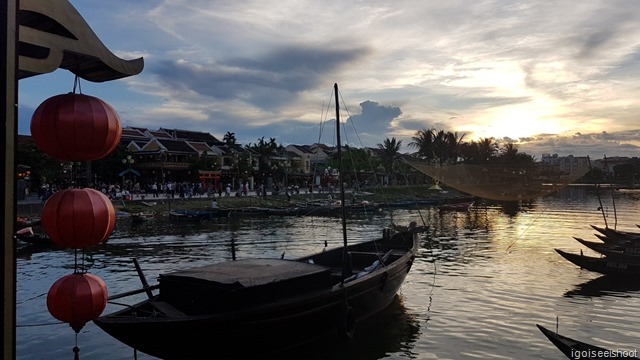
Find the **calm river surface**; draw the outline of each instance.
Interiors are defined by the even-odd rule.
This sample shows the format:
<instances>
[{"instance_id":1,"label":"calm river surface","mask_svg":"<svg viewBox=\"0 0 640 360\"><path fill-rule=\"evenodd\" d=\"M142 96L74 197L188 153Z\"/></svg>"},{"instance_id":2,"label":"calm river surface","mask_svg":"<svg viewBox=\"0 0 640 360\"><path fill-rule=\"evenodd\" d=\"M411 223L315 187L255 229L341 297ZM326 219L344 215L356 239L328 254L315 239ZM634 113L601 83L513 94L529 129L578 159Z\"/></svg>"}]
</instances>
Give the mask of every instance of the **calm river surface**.
<instances>
[{"instance_id":1,"label":"calm river surface","mask_svg":"<svg viewBox=\"0 0 640 360\"><path fill-rule=\"evenodd\" d=\"M356 329L356 341L346 347L311 353L299 353L299 359L558 359L563 356L535 327L536 322L555 330L557 316L561 334L614 349L633 350L640 348L640 335L637 330L640 318L640 282L613 284L603 280L600 275L579 269L559 256L553 248L593 254L574 240L573 236L597 241L589 224L605 225L597 198L574 189L538 201L513 213L498 205L476 205L468 212L440 212L431 206L415 210L400 209L350 219L348 233L352 242L380 236L382 229L394 222L403 226L413 220L430 225L430 232L424 235L417 258L396 302L379 317ZM91 272L105 280L110 294L136 289L141 286L131 259L136 256L151 283L159 273L231 259L231 240L236 241L236 258L285 256L292 258L323 250L325 239L331 248L342 243L339 219L319 217L271 217L238 220L224 219L201 224L172 223L166 218L137 225L126 219L118 219L116 230L109 241L92 249L85 260ZM17 359L71 359L75 339L74 330L50 317L46 307L46 292L57 279L73 271L73 251L22 249L18 258L17 303ZM134 351L88 323L77 336L81 359L134 359ZM624 192L615 197L618 229L639 230L640 193ZM603 194L602 200L610 227L614 225L611 194ZM233 350L212 344L212 352L203 358L217 358ZM117 305L107 305L107 313L118 309ZM137 359L154 359L139 352Z\"/></svg>"}]
</instances>

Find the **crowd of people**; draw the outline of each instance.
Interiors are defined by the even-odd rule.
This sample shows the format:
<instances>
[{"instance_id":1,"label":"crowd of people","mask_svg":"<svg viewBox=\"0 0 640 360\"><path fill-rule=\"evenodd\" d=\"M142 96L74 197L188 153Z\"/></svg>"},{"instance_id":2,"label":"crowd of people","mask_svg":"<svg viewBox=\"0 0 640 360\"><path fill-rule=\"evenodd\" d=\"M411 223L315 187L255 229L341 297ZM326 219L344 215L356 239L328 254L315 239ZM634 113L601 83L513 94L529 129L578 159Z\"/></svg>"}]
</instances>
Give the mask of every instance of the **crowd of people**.
<instances>
[{"instance_id":1,"label":"crowd of people","mask_svg":"<svg viewBox=\"0 0 640 360\"><path fill-rule=\"evenodd\" d=\"M217 187L204 185L200 182L184 182L168 181L163 183L155 182L143 186L139 182L125 181L121 184L117 183L108 184L104 182L95 188L113 200L124 200L136 198L179 198L235 196L239 197L253 195L266 197L269 192L273 195L285 194L289 199L293 194L299 194L301 190L299 185L280 186L275 184L270 190L263 184L255 184L252 190L249 182L240 183L235 187L230 183L220 183ZM39 188L38 197L44 203L52 194L61 189L70 187L46 183ZM305 193L334 193L334 185L320 186L308 185L304 188Z\"/></svg>"}]
</instances>

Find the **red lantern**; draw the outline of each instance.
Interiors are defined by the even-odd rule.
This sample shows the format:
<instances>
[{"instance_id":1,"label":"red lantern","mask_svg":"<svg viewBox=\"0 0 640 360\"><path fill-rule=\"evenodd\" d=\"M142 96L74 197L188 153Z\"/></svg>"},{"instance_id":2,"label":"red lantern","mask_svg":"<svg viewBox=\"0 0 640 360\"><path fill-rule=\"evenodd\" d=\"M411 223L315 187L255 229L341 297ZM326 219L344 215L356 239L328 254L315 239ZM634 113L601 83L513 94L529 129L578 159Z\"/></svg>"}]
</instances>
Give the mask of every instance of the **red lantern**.
<instances>
[{"instance_id":1,"label":"red lantern","mask_svg":"<svg viewBox=\"0 0 640 360\"><path fill-rule=\"evenodd\" d=\"M64 248L85 248L99 243L108 238L115 226L115 210L110 200L102 193L93 189L86 188L84 189L67 189L56 192L49 198L42 209L41 222L46 232L54 243Z\"/></svg>"},{"instance_id":2,"label":"red lantern","mask_svg":"<svg viewBox=\"0 0 640 360\"><path fill-rule=\"evenodd\" d=\"M33 140L42 151L54 158L66 161L86 161L97 160L111 153L120 142L122 130L119 118L114 109L106 103L98 98L82 94L71 93L50 97L38 106L32 117L30 129Z\"/></svg>"},{"instance_id":3,"label":"red lantern","mask_svg":"<svg viewBox=\"0 0 640 360\"><path fill-rule=\"evenodd\" d=\"M74 274L64 276L54 283L50 289L47 296L47 306L49 311L53 317L69 324L77 334L87 322L96 319L102 312L106 306L108 296L107 287L103 280L96 276L91 274L74 273Z\"/></svg>"}]
</instances>

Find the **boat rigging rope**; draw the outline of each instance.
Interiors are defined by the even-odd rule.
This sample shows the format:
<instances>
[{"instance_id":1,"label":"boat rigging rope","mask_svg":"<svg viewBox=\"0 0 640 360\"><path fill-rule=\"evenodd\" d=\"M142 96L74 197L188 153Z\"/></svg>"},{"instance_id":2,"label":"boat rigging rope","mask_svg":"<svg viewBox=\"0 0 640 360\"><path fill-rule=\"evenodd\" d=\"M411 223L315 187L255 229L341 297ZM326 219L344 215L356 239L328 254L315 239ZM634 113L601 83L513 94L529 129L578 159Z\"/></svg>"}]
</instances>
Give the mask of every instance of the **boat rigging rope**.
<instances>
[{"instance_id":1,"label":"boat rigging rope","mask_svg":"<svg viewBox=\"0 0 640 360\"><path fill-rule=\"evenodd\" d=\"M508 253L515 243L524 236L524 235L528 230L540 217L543 214L549 209L549 203L547 203L547 204L534 218L520 234L509 244L505 250Z\"/></svg>"}]
</instances>

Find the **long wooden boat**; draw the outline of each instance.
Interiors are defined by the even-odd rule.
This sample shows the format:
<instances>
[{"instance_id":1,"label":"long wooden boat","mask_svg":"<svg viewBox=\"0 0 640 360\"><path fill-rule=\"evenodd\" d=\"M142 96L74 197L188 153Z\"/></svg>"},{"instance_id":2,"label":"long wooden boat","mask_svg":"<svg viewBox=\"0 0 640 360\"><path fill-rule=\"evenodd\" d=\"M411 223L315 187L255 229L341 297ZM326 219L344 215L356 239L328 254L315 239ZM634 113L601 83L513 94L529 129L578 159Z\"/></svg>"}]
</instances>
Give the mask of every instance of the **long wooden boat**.
<instances>
[{"instance_id":1,"label":"long wooden boat","mask_svg":"<svg viewBox=\"0 0 640 360\"><path fill-rule=\"evenodd\" d=\"M636 263L640 265L640 248L626 248L619 246L584 240L580 238L574 238L579 242L585 246L605 256L609 259L614 259L617 261L628 263Z\"/></svg>"},{"instance_id":2,"label":"long wooden boat","mask_svg":"<svg viewBox=\"0 0 640 360\"><path fill-rule=\"evenodd\" d=\"M299 205L298 212L299 216L341 216L343 207L340 201L331 202L311 203L304 205ZM383 206L379 204L366 201L364 201L354 204L348 203L343 206L347 214L351 214L376 213L382 210Z\"/></svg>"},{"instance_id":3,"label":"long wooden boat","mask_svg":"<svg viewBox=\"0 0 640 360\"><path fill-rule=\"evenodd\" d=\"M352 338L358 323L380 312L391 303L411 268L418 249L418 234L414 225L402 231L395 232L385 229L381 238L348 245L345 212L343 207L342 225L344 246L294 260L276 259L249 259L225 262L163 274L159 276L158 285L148 286L142 275L143 289L111 297L111 301L135 293L147 293L148 299L94 320L99 327L120 341L140 351L165 359L183 359L200 358L214 349L225 349L239 357L257 356L263 358L272 358L271 354L323 338ZM339 126L337 128L338 159L342 159ZM336 83L336 120L339 124L338 91ZM340 193L344 204L344 180L340 178ZM339 162L339 177L344 173ZM160 289L154 296L151 289Z\"/></svg>"},{"instance_id":4,"label":"long wooden boat","mask_svg":"<svg viewBox=\"0 0 640 360\"><path fill-rule=\"evenodd\" d=\"M299 216L300 214L300 208L297 206L293 206L291 207L284 207L268 208L268 212L267 210L268 215L273 216Z\"/></svg>"},{"instance_id":5,"label":"long wooden boat","mask_svg":"<svg viewBox=\"0 0 640 360\"><path fill-rule=\"evenodd\" d=\"M201 221L215 218L228 217L230 213L230 209L210 209L208 210L170 210L169 213L171 219L179 220L192 221Z\"/></svg>"},{"instance_id":6,"label":"long wooden boat","mask_svg":"<svg viewBox=\"0 0 640 360\"><path fill-rule=\"evenodd\" d=\"M443 203L437 206L440 211L468 211L474 203L474 201L466 201L462 202L457 202Z\"/></svg>"},{"instance_id":7,"label":"long wooden boat","mask_svg":"<svg viewBox=\"0 0 640 360\"><path fill-rule=\"evenodd\" d=\"M269 215L269 209L262 207L241 207L239 208L230 209L229 213L229 217L238 217L242 218L243 217L263 217Z\"/></svg>"},{"instance_id":8,"label":"long wooden boat","mask_svg":"<svg viewBox=\"0 0 640 360\"><path fill-rule=\"evenodd\" d=\"M616 349L608 349L583 342L561 335L546 328L538 324L536 324L540 331L566 356L570 359L590 359L594 360L599 359L639 359L634 355L637 355L637 351Z\"/></svg>"},{"instance_id":9,"label":"long wooden boat","mask_svg":"<svg viewBox=\"0 0 640 360\"><path fill-rule=\"evenodd\" d=\"M635 247L636 248L640 248L640 242L636 241L624 240L617 238L613 238L600 234L593 234L604 243L609 245L627 247L631 248Z\"/></svg>"},{"instance_id":10,"label":"long wooden boat","mask_svg":"<svg viewBox=\"0 0 640 360\"><path fill-rule=\"evenodd\" d=\"M640 241L640 232L637 232L618 230L607 227L599 227L594 225L590 225L592 228L606 236L612 238L616 238L621 240L632 241Z\"/></svg>"},{"instance_id":11,"label":"long wooden boat","mask_svg":"<svg viewBox=\"0 0 640 360\"><path fill-rule=\"evenodd\" d=\"M326 336L353 336L357 323L385 308L393 299L411 268L418 246L417 234L411 230L382 237L382 239L351 245L346 250L353 266L343 275L344 248L338 248L295 260L267 259L250 259L226 262L164 274L159 277L159 293L146 300L95 320L98 326L120 341L142 352L162 358L194 358L214 347L224 346L239 351L247 350L247 340L251 339L251 352L263 354L271 350L280 350Z\"/></svg>"},{"instance_id":12,"label":"long wooden boat","mask_svg":"<svg viewBox=\"0 0 640 360\"><path fill-rule=\"evenodd\" d=\"M562 256L562 257L583 269L609 275L626 276L637 278L640 274L640 264L635 264L613 259L609 259L605 257L593 257L580 254L575 254L566 252L559 249L554 250Z\"/></svg>"}]
</instances>

